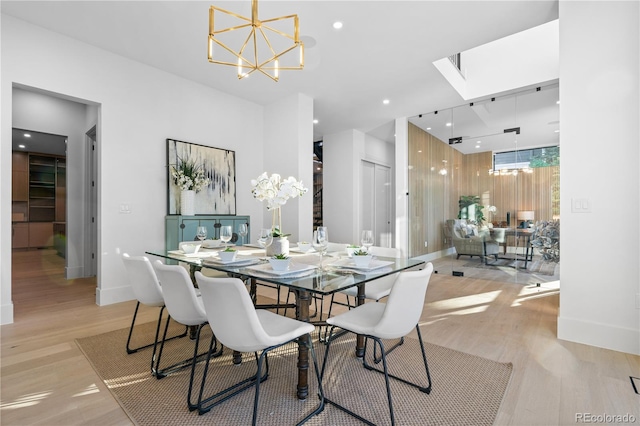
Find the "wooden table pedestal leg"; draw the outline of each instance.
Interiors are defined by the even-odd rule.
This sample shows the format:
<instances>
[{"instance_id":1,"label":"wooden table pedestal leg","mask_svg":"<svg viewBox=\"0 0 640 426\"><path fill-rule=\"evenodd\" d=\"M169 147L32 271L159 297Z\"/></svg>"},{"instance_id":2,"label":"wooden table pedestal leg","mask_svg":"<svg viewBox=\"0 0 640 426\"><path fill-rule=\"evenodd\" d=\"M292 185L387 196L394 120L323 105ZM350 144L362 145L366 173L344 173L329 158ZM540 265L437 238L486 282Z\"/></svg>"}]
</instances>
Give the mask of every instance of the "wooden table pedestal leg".
<instances>
[{"instance_id":1,"label":"wooden table pedestal leg","mask_svg":"<svg viewBox=\"0 0 640 426\"><path fill-rule=\"evenodd\" d=\"M303 400L307 399L309 390L308 383L309 357L307 346L298 339L298 374L297 395L298 399ZM310 295L307 291L295 290L296 302L296 318L301 321L309 322L309 309Z\"/></svg>"},{"instance_id":2,"label":"wooden table pedestal leg","mask_svg":"<svg viewBox=\"0 0 640 426\"><path fill-rule=\"evenodd\" d=\"M364 336L359 334L356 337L356 357L361 358L364 356ZM360 284L356 287L358 289L356 302L357 306L359 306L365 303L364 284Z\"/></svg>"}]
</instances>

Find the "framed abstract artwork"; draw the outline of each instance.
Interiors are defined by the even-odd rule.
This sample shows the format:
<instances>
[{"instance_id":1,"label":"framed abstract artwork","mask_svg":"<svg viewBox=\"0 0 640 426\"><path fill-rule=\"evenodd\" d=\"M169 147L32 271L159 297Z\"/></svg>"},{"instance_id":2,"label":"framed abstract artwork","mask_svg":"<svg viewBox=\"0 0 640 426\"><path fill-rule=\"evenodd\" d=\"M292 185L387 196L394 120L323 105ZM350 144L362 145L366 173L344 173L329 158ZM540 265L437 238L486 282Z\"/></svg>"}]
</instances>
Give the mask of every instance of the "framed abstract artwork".
<instances>
[{"instance_id":1,"label":"framed abstract artwork","mask_svg":"<svg viewBox=\"0 0 640 426\"><path fill-rule=\"evenodd\" d=\"M173 139L167 139L168 215L181 214L180 203L181 188L176 183L172 173L175 167L186 162L192 164L202 173L208 184L195 193L195 214L211 214L236 215L236 196L235 155L234 151L190 143Z\"/></svg>"}]
</instances>

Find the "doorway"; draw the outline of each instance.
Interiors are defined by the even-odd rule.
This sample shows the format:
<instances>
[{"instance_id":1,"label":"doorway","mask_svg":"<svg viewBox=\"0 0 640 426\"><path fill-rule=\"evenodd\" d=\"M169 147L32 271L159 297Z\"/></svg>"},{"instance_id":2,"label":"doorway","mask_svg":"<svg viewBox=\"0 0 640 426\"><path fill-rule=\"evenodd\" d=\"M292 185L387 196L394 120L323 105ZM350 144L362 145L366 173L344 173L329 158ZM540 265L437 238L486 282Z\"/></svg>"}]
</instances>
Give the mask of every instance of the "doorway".
<instances>
[{"instance_id":1,"label":"doorway","mask_svg":"<svg viewBox=\"0 0 640 426\"><path fill-rule=\"evenodd\" d=\"M361 163L360 189L361 199L360 226L361 230L368 229L372 229L374 236L374 245L384 247L391 247L394 240L391 219L391 169L389 167L364 160Z\"/></svg>"},{"instance_id":2,"label":"doorway","mask_svg":"<svg viewBox=\"0 0 640 426\"><path fill-rule=\"evenodd\" d=\"M86 196L85 170L89 168L94 172L97 168L93 165L87 166L86 129L96 126L89 123L98 123L99 109L97 104L84 103L70 100L65 95L57 95L34 88L15 85L12 90L12 122L15 132L13 150L24 155L24 166L12 164L12 185L24 187L21 204L12 209L16 213L22 213L21 217L13 216L11 292L16 315L21 309L20 304L30 304L46 293L33 294L24 292L23 275L20 263L26 257L42 266L29 272L31 279L46 282L49 276L51 285L46 292L49 298L60 300L74 297L76 284L90 287L82 291L95 298L97 284L96 273L85 265L85 259L96 253L97 239L94 235L91 246L85 243L85 223L88 216L96 222L96 210L89 212L90 206L97 206L97 196L92 200ZM36 147L34 134L60 138L59 151L51 152L42 147ZM25 247L14 253L17 248L13 243L21 237ZM15 138L19 136L25 138L24 133L30 133L29 142ZM98 134L94 128L93 139ZM40 270L43 276L36 276Z\"/></svg>"}]
</instances>

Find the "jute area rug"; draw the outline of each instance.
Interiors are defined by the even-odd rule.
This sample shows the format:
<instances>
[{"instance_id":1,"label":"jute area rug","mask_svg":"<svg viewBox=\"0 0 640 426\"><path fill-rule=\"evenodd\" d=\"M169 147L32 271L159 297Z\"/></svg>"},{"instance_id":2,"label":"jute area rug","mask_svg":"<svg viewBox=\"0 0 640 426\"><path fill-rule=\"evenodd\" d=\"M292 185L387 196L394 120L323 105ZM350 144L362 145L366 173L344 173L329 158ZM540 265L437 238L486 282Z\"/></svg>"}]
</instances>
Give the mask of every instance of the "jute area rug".
<instances>
[{"instance_id":1,"label":"jute area rug","mask_svg":"<svg viewBox=\"0 0 640 426\"><path fill-rule=\"evenodd\" d=\"M182 369L159 380L150 375L151 347L128 355L125 350L128 328L75 341L135 425L245 425L251 423L254 389L250 389L222 403L203 415L188 411L186 399L190 368ZM500 363L425 342L433 387L430 394L423 393L412 387L392 379L391 384L396 421L400 425L492 425L511 377L512 363ZM355 357L354 335L347 334L332 343L324 381L325 395L377 424L390 424L383 375L363 369L361 360ZM291 343L269 356L270 377L261 385L258 425L284 425L295 424L318 406L317 383L313 370L309 371L309 397L305 402L296 399L297 367L297 346ZM255 364L252 355L244 355L242 365L236 366L231 363L231 350L225 349L222 356L212 361L205 394L210 394L255 373ZM404 344L390 354L388 358L391 373L425 384L426 378L417 340L408 337ZM162 368L192 356L195 342L185 337L167 342L162 357ZM308 421L308 425L358 425L362 423L328 404L322 413ZM137 327L134 333L138 343L152 340L156 324L148 323ZM211 335L207 326L203 331L199 354L205 351ZM316 341L316 351L321 364L326 346ZM201 377L204 362L199 362L195 377ZM185 329L172 327L171 334Z\"/></svg>"}]
</instances>

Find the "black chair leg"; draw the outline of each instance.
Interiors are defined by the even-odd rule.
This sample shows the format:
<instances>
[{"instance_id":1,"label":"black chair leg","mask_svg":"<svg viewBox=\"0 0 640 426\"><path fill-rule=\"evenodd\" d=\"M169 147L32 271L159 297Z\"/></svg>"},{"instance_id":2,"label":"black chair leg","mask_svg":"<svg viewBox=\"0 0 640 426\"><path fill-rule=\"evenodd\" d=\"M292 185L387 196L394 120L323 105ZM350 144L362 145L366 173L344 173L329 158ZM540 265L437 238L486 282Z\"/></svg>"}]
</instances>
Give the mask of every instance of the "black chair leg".
<instances>
[{"instance_id":1,"label":"black chair leg","mask_svg":"<svg viewBox=\"0 0 640 426\"><path fill-rule=\"evenodd\" d=\"M127 341L126 348L127 354L131 354L143 349L153 346L155 347L157 345L160 328L162 322L162 318L165 307L163 305L160 309L158 317L154 342L135 348L130 348L131 339L140 304L140 302L137 302L132 321ZM166 340L170 340L176 338L181 338L186 336L188 328L186 328L184 333L174 336Z\"/></svg>"},{"instance_id":2,"label":"black chair leg","mask_svg":"<svg viewBox=\"0 0 640 426\"><path fill-rule=\"evenodd\" d=\"M385 375L385 380L391 424L395 426L395 420L389 378L393 378L399 381L417 388L422 392L429 394L431 390L432 384L423 342L420 330L418 324L416 327L426 373L428 385L424 386L409 381L389 373L387 363L387 356L392 350L385 350L381 339L373 336L365 336L365 345L364 352L367 353L367 347L370 338L374 341L374 347L373 352L376 353L376 346L378 346L381 354L380 358L383 364L383 370L379 370L372 365L368 364L366 360L366 354L363 358L363 367L369 370L378 372ZM331 326L328 339L326 343L325 356L322 367L321 374L321 380L323 380L331 344L334 340L344 333L340 333L334 334L335 326ZM370 426L374 426L375 424L341 405L325 397L325 402L330 404Z\"/></svg>"},{"instance_id":3,"label":"black chair leg","mask_svg":"<svg viewBox=\"0 0 640 426\"><path fill-rule=\"evenodd\" d=\"M404 379L395 375L389 374L389 376L399 381L412 386L418 389L422 392L429 394L431 390L431 378L423 342L420 330L418 325L416 325L416 328L420 345L423 361L425 367L426 377L428 382L427 386L422 386L418 384ZM381 373L385 373L366 362L366 357L363 357L363 365L367 370L375 371ZM367 341L365 341L365 354L366 350ZM381 348L383 347L381 343ZM368 338L369 336L365 336Z\"/></svg>"},{"instance_id":4,"label":"black chair leg","mask_svg":"<svg viewBox=\"0 0 640 426\"><path fill-rule=\"evenodd\" d=\"M187 367L192 364L192 359L190 358L179 362L160 370L160 362L165 342L172 339L166 339L167 330L168 330L169 321L167 319L163 336L155 363L155 367L154 368L155 348L154 346L154 355L152 358L152 373L157 379L161 379L170 373ZM194 352L197 352L199 344L199 336L201 328L208 323L199 324L195 337L195 347ZM198 355L194 353L194 358L197 360L206 356L209 352L205 352ZM222 353L222 346L213 356L214 357L220 356Z\"/></svg>"},{"instance_id":5,"label":"black chair leg","mask_svg":"<svg viewBox=\"0 0 640 426\"><path fill-rule=\"evenodd\" d=\"M404 344L404 337L401 337L398 342L388 349L387 350L385 354L386 356L390 353L395 349L400 346ZM374 354L373 352L374 363L377 364L381 362L382 360L382 356L378 357L377 354L377 346L374 345Z\"/></svg>"}]
</instances>

